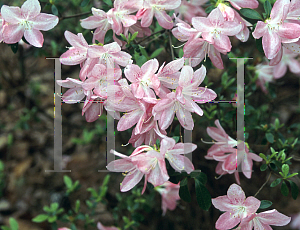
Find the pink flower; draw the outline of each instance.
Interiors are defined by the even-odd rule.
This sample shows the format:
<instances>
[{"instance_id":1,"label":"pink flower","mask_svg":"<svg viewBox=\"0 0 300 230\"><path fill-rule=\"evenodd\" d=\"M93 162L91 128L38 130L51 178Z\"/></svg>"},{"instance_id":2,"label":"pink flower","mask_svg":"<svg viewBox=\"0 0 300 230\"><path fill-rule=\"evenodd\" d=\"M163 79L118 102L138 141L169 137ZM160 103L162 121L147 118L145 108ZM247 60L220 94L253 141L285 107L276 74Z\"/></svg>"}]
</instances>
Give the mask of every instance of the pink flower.
<instances>
[{"instance_id":1,"label":"pink flower","mask_svg":"<svg viewBox=\"0 0 300 230\"><path fill-rule=\"evenodd\" d=\"M144 146L137 147L129 157L115 151L111 150L111 153L122 158L114 161L108 164L107 168L109 171L120 172L125 172L125 177L121 185L121 192L125 192L131 189L139 182L145 174L145 181L142 193L143 194L146 188L147 181L153 184L155 187L161 185L166 182L169 178L166 168L164 155L156 150L149 146L144 145Z\"/></svg>"},{"instance_id":2,"label":"pink flower","mask_svg":"<svg viewBox=\"0 0 300 230\"><path fill-rule=\"evenodd\" d=\"M1 9L1 14L3 19L7 23L3 29L3 39L5 43L11 44L16 43L20 41L24 35L25 39L32 45L36 47L42 47L44 40L43 35L39 30L47 31L53 28L57 25L59 20L57 16L52 15L43 13L40 13L41 9L40 4L38 0L28 0L24 2L21 8L17 7L12 7L3 5Z\"/></svg>"},{"instance_id":3,"label":"pink flower","mask_svg":"<svg viewBox=\"0 0 300 230\"><path fill-rule=\"evenodd\" d=\"M81 20L81 26L86 29L96 29L93 34L93 42L94 44L97 39L100 43L104 43L104 41L105 35L108 30L112 28L111 24L108 21L107 14L103 11L99 9L97 9L93 7L92 10L92 12L93 16L91 16L85 19Z\"/></svg>"},{"instance_id":4,"label":"pink flower","mask_svg":"<svg viewBox=\"0 0 300 230\"><path fill-rule=\"evenodd\" d=\"M297 214L292 216L292 220L290 226L294 229L296 229L300 230L300 213Z\"/></svg>"},{"instance_id":5,"label":"pink flower","mask_svg":"<svg viewBox=\"0 0 300 230\"><path fill-rule=\"evenodd\" d=\"M275 80L276 79L283 77L287 71L287 67L289 67L289 68L292 73L299 74L300 72L300 62L296 59L295 59L298 55L285 48L281 48L281 49L278 55L281 60L277 65L274 65L276 63L277 61L273 59L269 62L272 67L274 64L273 74Z\"/></svg>"},{"instance_id":6,"label":"pink flower","mask_svg":"<svg viewBox=\"0 0 300 230\"><path fill-rule=\"evenodd\" d=\"M1 12L0 15L0 44L3 40L3 26L5 22L2 17Z\"/></svg>"},{"instance_id":7,"label":"pink flower","mask_svg":"<svg viewBox=\"0 0 300 230\"><path fill-rule=\"evenodd\" d=\"M137 19L138 18L134 15L130 15L130 14L135 12L141 8L142 8L142 2L144 1L138 0L115 0L114 3L114 8L110 9L107 13L108 22L112 25L112 28L114 32L118 35L119 35L124 32L123 31L123 26L125 27L129 27L136 23Z\"/></svg>"},{"instance_id":8,"label":"pink flower","mask_svg":"<svg viewBox=\"0 0 300 230\"><path fill-rule=\"evenodd\" d=\"M57 230L70 230L70 229L65 227L64 228L60 228Z\"/></svg>"},{"instance_id":9,"label":"pink flower","mask_svg":"<svg viewBox=\"0 0 300 230\"><path fill-rule=\"evenodd\" d=\"M269 59L273 59L280 50L281 48L281 43L289 43L298 41L300 36L300 25L294 23L290 23L284 22L287 16L289 8L290 0L277 0L274 5L271 12L270 18L265 21L266 22L259 21L252 36L256 39L262 37L262 43L265 55Z\"/></svg>"},{"instance_id":10,"label":"pink flower","mask_svg":"<svg viewBox=\"0 0 300 230\"><path fill-rule=\"evenodd\" d=\"M154 118L159 121L160 128L164 130L168 128L172 122L174 117L175 112L181 125L185 128L189 130L193 130L194 123L192 117L191 112L194 112L201 116L203 115L203 110L194 102L201 103L205 103L212 100L216 98L216 93L210 89L197 86L201 84L205 77L206 71L205 67L203 66L194 73L192 67L188 66L184 66L181 71L176 92L169 93L166 97L162 99L154 106L153 111Z\"/></svg>"},{"instance_id":11,"label":"pink flower","mask_svg":"<svg viewBox=\"0 0 300 230\"><path fill-rule=\"evenodd\" d=\"M58 80L56 81L58 85L59 85L66 88L71 88L65 92L62 97L62 98L65 103L72 104L80 102L86 95L87 93L82 87L83 82L75 79L69 78L65 79L67 80Z\"/></svg>"},{"instance_id":12,"label":"pink flower","mask_svg":"<svg viewBox=\"0 0 300 230\"><path fill-rule=\"evenodd\" d=\"M256 84L260 87L265 94L268 92L266 87L266 83L272 82L273 80L273 75L274 67L269 65L265 63L263 63L255 66L255 74L258 76Z\"/></svg>"},{"instance_id":13,"label":"pink flower","mask_svg":"<svg viewBox=\"0 0 300 230\"><path fill-rule=\"evenodd\" d=\"M144 27L148 27L151 25L153 18L154 14L160 26L166 29L170 29L173 28L173 22L171 18L165 11L166 10L170 10L175 9L180 6L181 2L181 0L145 0L141 9L138 11L136 15L138 19L141 19L141 26Z\"/></svg>"},{"instance_id":14,"label":"pink flower","mask_svg":"<svg viewBox=\"0 0 300 230\"><path fill-rule=\"evenodd\" d=\"M191 23L193 17L202 16L204 17L207 16L207 15L201 5L204 5L206 2L206 0L193 0L191 1L181 0L181 5L177 8L175 10L176 15L177 13L179 14L178 17L184 20L188 23Z\"/></svg>"},{"instance_id":15,"label":"pink flower","mask_svg":"<svg viewBox=\"0 0 300 230\"><path fill-rule=\"evenodd\" d=\"M255 213L250 215L242 220L240 225L238 226L242 229L240 230L247 229L252 230L252 228L257 229L264 229L269 230L273 229L269 226L271 225L278 226L284 226L288 224L291 220L291 217L289 217L278 212L278 211L274 209L272 210L271 210L259 213Z\"/></svg>"},{"instance_id":16,"label":"pink flower","mask_svg":"<svg viewBox=\"0 0 300 230\"><path fill-rule=\"evenodd\" d=\"M194 170L194 167L192 163L188 158L183 155L186 154L193 152L197 147L195 144L189 143L178 143L176 144L175 140L172 138L163 138L161 142L160 152L165 155L165 157L173 168L176 171L180 172L184 170L185 171L189 174Z\"/></svg>"},{"instance_id":17,"label":"pink flower","mask_svg":"<svg viewBox=\"0 0 300 230\"><path fill-rule=\"evenodd\" d=\"M208 135L216 141L212 147L210 147L205 158L211 160L215 159L214 156L222 156L227 152L231 151L233 147L237 146L237 141L230 137L225 131L222 127L218 119L216 120L215 121L215 125L218 127L207 127L207 131Z\"/></svg>"},{"instance_id":18,"label":"pink flower","mask_svg":"<svg viewBox=\"0 0 300 230\"><path fill-rule=\"evenodd\" d=\"M230 229L234 227L239 224L242 219L256 212L260 205L260 201L254 197L250 197L246 198L245 194L241 187L236 184L232 184L229 188L226 195L222 196L212 199L212 203L214 207L225 213L222 214L218 219L215 225L216 229L225 230Z\"/></svg>"},{"instance_id":19,"label":"pink flower","mask_svg":"<svg viewBox=\"0 0 300 230\"><path fill-rule=\"evenodd\" d=\"M165 215L167 210L173 210L176 208L177 202L175 201L180 200L179 193L180 184L174 184L168 181L162 185L155 187L155 190L159 192L161 194L162 198L162 205L161 205L163 212L163 216Z\"/></svg>"},{"instance_id":20,"label":"pink flower","mask_svg":"<svg viewBox=\"0 0 300 230\"><path fill-rule=\"evenodd\" d=\"M104 226L99 222L98 221L97 226L98 230L121 230L119 228L112 226L108 227Z\"/></svg>"},{"instance_id":21,"label":"pink flower","mask_svg":"<svg viewBox=\"0 0 300 230\"><path fill-rule=\"evenodd\" d=\"M157 59L153 59L148 61L141 66L141 68L137 65L133 64L129 65L127 65L124 71L126 78L131 82L132 82L131 86L133 93L136 98L140 99L144 97L149 97L149 96L154 94L152 90L150 88L154 89L157 94L160 86L160 82L155 74L158 69L159 65Z\"/></svg>"},{"instance_id":22,"label":"pink flower","mask_svg":"<svg viewBox=\"0 0 300 230\"><path fill-rule=\"evenodd\" d=\"M300 18L300 2L297 0L291 0L289 7L289 9L286 19L293 20L299 20Z\"/></svg>"},{"instance_id":23,"label":"pink flower","mask_svg":"<svg viewBox=\"0 0 300 230\"><path fill-rule=\"evenodd\" d=\"M192 23L195 29L202 32L202 38L211 44L217 49L221 52L230 52L231 48L231 44L228 36L233 36L239 33L242 29L242 25L234 21L225 21L225 20L220 10L216 8L209 14L207 18L201 17L195 17L192 19Z\"/></svg>"}]
</instances>

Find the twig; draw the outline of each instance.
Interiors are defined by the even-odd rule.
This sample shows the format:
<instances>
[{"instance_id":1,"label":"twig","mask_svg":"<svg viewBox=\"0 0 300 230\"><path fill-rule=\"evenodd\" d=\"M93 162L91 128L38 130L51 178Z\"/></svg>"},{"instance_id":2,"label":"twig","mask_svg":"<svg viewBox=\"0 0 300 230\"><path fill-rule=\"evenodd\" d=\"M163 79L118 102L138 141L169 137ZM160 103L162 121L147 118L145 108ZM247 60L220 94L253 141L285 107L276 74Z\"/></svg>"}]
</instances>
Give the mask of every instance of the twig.
<instances>
[{"instance_id":1,"label":"twig","mask_svg":"<svg viewBox=\"0 0 300 230\"><path fill-rule=\"evenodd\" d=\"M63 16L59 19L60 21L66 19L77 17L83 16L93 13L91 11L89 12L87 12L73 15L69 16Z\"/></svg>"},{"instance_id":2,"label":"twig","mask_svg":"<svg viewBox=\"0 0 300 230\"><path fill-rule=\"evenodd\" d=\"M173 47L172 44L172 40L171 33L169 30L169 40L170 48L171 52L172 60L175 60Z\"/></svg>"},{"instance_id":3,"label":"twig","mask_svg":"<svg viewBox=\"0 0 300 230\"><path fill-rule=\"evenodd\" d=\"M154 33L149 36L145 36L147 37L143 39L136 43L138 44L143 43L141 42L145 41L151 37L159 33L165 32L167 30L164 29L159 31L158 31Z\"/></svg>"},{"instance_id":4,"label":"twig","mask_svg":"<svg viewBox=\"0 0 300 230\"><path fill-rule=\"evenodd\" d=\"M272 173L271 171L266 181L265 182L256 193L254 196L255 198L258 194L262 189L268 182L270 179Z\"/></svg>"}]
</instances>

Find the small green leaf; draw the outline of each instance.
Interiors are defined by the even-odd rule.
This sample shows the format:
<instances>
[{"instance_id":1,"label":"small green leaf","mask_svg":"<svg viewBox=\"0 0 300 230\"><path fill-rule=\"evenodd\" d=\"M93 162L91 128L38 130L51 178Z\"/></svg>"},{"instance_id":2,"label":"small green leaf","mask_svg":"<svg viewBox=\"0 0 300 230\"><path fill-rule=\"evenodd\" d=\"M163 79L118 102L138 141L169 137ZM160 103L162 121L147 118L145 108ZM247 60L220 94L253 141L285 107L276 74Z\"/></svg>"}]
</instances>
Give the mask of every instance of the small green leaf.
<instances>
[{"instance_id":1,"label":"small green leaf","mask_svg":"<svg viewBox=\"0 0 300 230\"><path fill-rule=\"evenodd\" d=\"M48 216L48 221L49 223L53 223L57 220L57 216L50 216L49 218Z\"/></svg>"},{"instance_id":2,"label":"small green leaf","mask_svg":"<svg viewBox=\"0 0 300 230\"><path fill-rule=\"evenodd\" d=\"M195 186L197 202L201 209L206 210L206 211L210 208L211 204L211 196L209 192L205 186L197 179L195 179Z\"/></svg>"},{"instance_id":3,"label":"small green leaf","mask_svg":"<svg viewBox=\"0 0 300 230\"><path fill-rule=\"evenodd\" d=\"M58 209L59 205L56 201L55 203L51 203L50 207L52 211L56 211Z\"/></svg>"},{"instance_id":4,"label":"small green leaf","mask_svg":"<svg viewBox=\"0 0 300 230\"><path fill-rule=\"evenodd\" d=\"M110 176L111 175L107 174L104 179L102 185L102 186L106 186L108 184L110 177Z\"/></svg>"},{"instance_id":5,"label":"small green leaf","mask_svg":"<svg viewBox=\"0 0 300 230\"><path fill-rule=\"evenodd\" d=\"M280 122L278 118L276 118L275 121L275 130L277 130L280 126Z\"/></svg>"},{"instance_id":6,"label":"small green leaf","mask_svg":"<svg viewBox=\"0 0 300 230\"><path fill-rule=\"evenodd\" d=\"M129 40L132 41L137 37L138 33L138 31L133 34L132 35L131 39Z\"/></svg>"},{"instance_id":7,"label":"small green leaf","mask_svg":"<svg viewBox=\"0 0 300 230\"><path fill-rule=\"evenodd\" d=\"M274 142L274 138L273 134L269 133L266 133L265 135L268 142L273 143Z\"/></svg>"},{"instance_id":8,"label":"small green leaf","mask_svg":"<svg viewBox=\"0 0 300 230\"><path fill-rule=\"evenodd\" d=\"M75 209L75 213L78 213L80 208L80 200L76 200Z\"/></svg>"},{"instance_id":9,"label":"small green leaf","mask_svg":"<svg viewBox=\"0 0 300 230\"><path fill-rule=\"evenodd\" d=\"M182 47L179 51L179 55L178 53L180 59L181 58L182 58L184 54L183 49Z\"/></svg>"},{"instance_id":10,"label":"small green leaf","mask_svg":"<svg viewBox=\"0 0 300 230\"><path fill-rule=\"evenodd\" d=\"M53 4L52 3L51 9L53 14L57 16L58 16L58 11L57 7Z\"/></svg>"},{"instance_id":11,"label":"small green leaf","mask_svg":"<svg viewBox=\"0 0 300 230\"><path fill-rule=\"evenodd\" d=\"M284 196L288 196L289 192L289 190L287 186L285 181L283 181L281 187L281 192Z\"/></svg>"},{"instance_id":12,"label":"small green leaf","mask_svg":"<svg viewBox=\"0 0 300 230\"><path fill-rule=\"evenodd\" d=\"M32 219L33 222L39 223L44 221L48 219L48 215L45 214L41 214Z\"/></svg>"},{"instance_id":13,"label":"small green leaf","mask_svg":"<svg viewBox=\"0 0 300 230\"><path fill-rule=\"evenodd\" d=\"M261 203L259 209L264 209L269 208L272 204L272 202L267 200L261 200Z\"/></svg>"},{"instance_id":14,"label":"small green leaf","mask_svg":"<svg viewBox=\"0 0 300 230\"><path fill-rule=\"evenodd\" d=\"M65 174L63 179L65 184L68 189L72 188L73 182L72 184L72 179L68 176L66 175Z\"/></svg>"},{"instance_id":15,"label":"small green leaf","mask_svg":"<svg viewBox=\"0 0 300 230\"><path fill-rule=\"evenodd\" d=\"M294 147L297 143L298 142L298 138L296 138L292 144L293 145L291 145L293 149Z\"/></svg>"},{"instance_id":16,"label":"small green leaf","mask_svg":"<svg viewBox=\"0 0 300 230\"><path fill-rule=\"evenodd\" d=\"M150 59L152 59L158 56L164 49L165 48L159 48L155 50L150 57Z\"/></svg>"},{"instance_id":17,"label":"small green leaf","mask_svg":"<svg viewBox=\"0 0 300 230\"><path fill-rule=\"evenodd\" d=\"M282 180L282 178L278 178L272 182L270 186L270 187L274 187L278 185Z\"/></svg>"},{"instance_id":18,"label":"small green leaf","mask_svg":"<svg viewBox=\"0 0 300 230\"><path fill-rule=\"evenodd\" d=\"M298 175L298 173L294 173L289 175L285 178L290 178L294 176Z\"/></svg>"},{"instance_id":19,"label":"small green leaf","mask_svg":"<svg viewBox=\"0 0 300 230\"><path fill-rule=\"evenodd\" d=\"M178 136L173 136L172 138L174 139L176 143L179 141L180 137Z\"/></svg>"},{"instance_id":20,"label":"small green leaf","mask_svg":"<svg viewBox=\"0 0 300 230\"><path fill-rule=\"evenodd\" d=\"M271 11L272 7L269 1L267 0L264 2L265 17L265 19L269 18Z\"/></svg>"},{"instance_id":21,"label":"small green leaf","mask_svg":"<svg viewBox=\"0 0 300 230\"><path fill-rule=\"evenodd\" d=\"M147 63L147 57L146 57L144 55L140 56L140 57L137 61L136 59L136 63L140 68L146 61Z\"/></svg>"},{"instance_id":22,"label":"small green leaf","mask_svg":"<svg viewBox=\"0 0 300 230\"><path fill-rule=\"evenodd\" d=\"M73 222L70 227L71 229L72 230L77 230L77 228L75 224Z\"/></svg>"},{"instance_id":23,"label":"small green leaf","mask_svg":"<svg viewBox=\"0 0 300 230\"><path fill-rule=\"evenodd\" d=\"M297 183L296 185L293 181L289 180L288 180L290 184L291 188L292 197L295 201L297 198L299 193L299 189L297 185Z\"/></svg>"},{"instance_id":24,"label":"small green leaf","mask_svg":"<svg viewBox=\"0 0 300 230\"><path fill-rule=\"evenodd\" d=\"M190 201L191 203L191 197L188 187L187 182L187 178L186 178L180 182L180 184L179 195L181 199L189 203Z\"/></svg>"},{"instance_id":25,"label":"small green leaf","mask_svg":"<svg viewBox=\"0 0 300 230\"><path fill-rule=\"evenodd\" d=\"M81 4L81 7L83 7L87 6L90 0L83 0Z\"/></svg>"},{"instance_id":26,"label":"small green leaf","mask_svg":"<svg viewBox=\"0 0 300 230\"><path fill-rule=\"evenodd\" d=\"M289 165L285 164L283 164L282 167L282 171L285 177L288 175L289 171Z\"/></svg>"},{"instance_id":27,"label":"small green leaf","mask_svg":"<svg viewBox=\"0 0 300 230\"><path fill-rule=\"evenodd\" d=\"M13 218L11 217L9 218L9 222L11 229L12 230L18 230L19 228L18 222Z\"/></svg>"},{"instance_id":28,"label":"small green leaf","mask_svg":"<svg viewBox=\"0 0 300 230\"><path fill-rule=\"evenodd\" d=\"M252 9L248 8L242 8L241 10L240 8L240 13L244 16L251 19L259 20L263 20L260 14L256 11Z\"/></svg>"},{"instance_id":29,"label":"small green leaf","mask_svg":"<svg viewBox=\"0 0 300 230\"><path fill-rule=\"evenodd\" d=\"M205 173L201 172L200 173L196 178L198 180L204 185L205 185L207 181L207 177Z\"/></svg>"},{"instance_id":30,"label":"small green leaf","mask_svg":"<svg viewBox=\"0 0 300 230\"><path fill-rule=\"evenodd\" d=\"M113 7L113 4L111 0L104 0L102 1L108 5L108 6Z\"/></svg>"},{"instance_id":31,"label":"small green leaf","mask_svg":"<svg viewBox=\"0 0 300 230\"><path fill-rule=\"evenodd\" d=\"M261 165L260 169L261 171L265 171L268 167L267 164L262 164L264 165Z\"/></svg>"},{"instance_id":32,"label":"small green leaf","mask_svg":"<svg viewBox=\"0 0 300 230\"><path fill-rule=\"evenodd\" d=\"M260 153L259 156L266 161L267 161L267 160L266 156L262 153Z\"/></svg>"},{"instance_id":33,"label":"small green leaf","mask_svg":"<svg viewBox=\"0 0 300 230\"><path fill-rule=\"evenodd\" d=\"M128 40L124 34L120 34L120 35L124 41L128 42Z\"/></svg>"},{"instance_id":34,"label":"small green leaf","mask_svg":"<svg viewBox=\"0 0 300 230\"><path fill-rule=\"evenodd\" d=\"M10 230L12 229L6 226L1 226L1 229L4 230Z\"/></svg>"}]
</instances>

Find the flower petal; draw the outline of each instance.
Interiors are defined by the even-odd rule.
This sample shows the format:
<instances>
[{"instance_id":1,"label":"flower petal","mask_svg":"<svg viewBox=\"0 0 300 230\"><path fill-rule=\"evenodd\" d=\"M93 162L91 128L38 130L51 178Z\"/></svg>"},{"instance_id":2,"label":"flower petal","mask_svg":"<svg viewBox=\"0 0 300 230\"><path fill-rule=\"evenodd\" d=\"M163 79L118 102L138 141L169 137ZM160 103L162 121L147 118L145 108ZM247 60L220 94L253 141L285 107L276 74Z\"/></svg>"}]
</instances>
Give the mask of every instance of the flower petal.
<instances>
[{"instance_id":1,"label":"flower petal","mask_svg":"<svg viewBox=\"0 0 300 230\"><path fill-rule=\"evenodd\" d=\"M35 29L30 29L32 30L25 30L24 35L25 39L32 45L36 47L42 47L43 45L44 40L43 35L40 31Z\"/></svg>"},{"instance_id":2,"label":"flower petal","mask_svg":"<svg viewBox=\"0 0 300 230\"><path fill-rule=\"evenodd\" d=\"M49 14L41 13L34 18L29 21L33 23L33 28L37 30L47 31L52 29L58 24L59 20L59 19L57 16Z\"/></svg>"},{"instance_id":3,"label":"flower petal","mask_svg":"<svg viewBox=\"0 0 300 230\"><path fill-rule=\"evenodd\" d=\"M40 13L41 9L41 8L40 4L38 0L28 0L24 2L24 3L21 7L21 11L23 16L26 16L27 19L30 19L35 17Z\"/></svg>"},{"instance_id":4,"label":"flower petal","mask_svg":"<svg viewBox=\"0 0 300 230\"><path fill-rule=\"evenodd\" d=\"M22 20L25 18L22 16L21 9L18 7L11 7L4 5L1 8L1 15L4 20L9 23L16 24L20 22L20 20Z\"/></svg>"}]
</instances>

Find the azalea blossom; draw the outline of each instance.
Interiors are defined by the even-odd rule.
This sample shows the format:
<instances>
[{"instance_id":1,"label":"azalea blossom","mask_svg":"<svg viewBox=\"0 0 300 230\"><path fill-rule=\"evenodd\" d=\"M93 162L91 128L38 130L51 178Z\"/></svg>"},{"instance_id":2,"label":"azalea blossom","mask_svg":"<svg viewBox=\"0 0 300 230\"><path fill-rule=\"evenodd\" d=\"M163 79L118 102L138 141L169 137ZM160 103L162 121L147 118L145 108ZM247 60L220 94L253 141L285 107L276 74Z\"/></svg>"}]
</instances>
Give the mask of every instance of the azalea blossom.
<instances>
[{"instance_id":1,"label":"azalea blossom","mask_svg":"<svg viewBox=\"0 0 300 230\"><path fill-rule=\"evenodd\" d=\"M110 29L112 29L112 27L110 23L108 21L107 14L102 10L92 7L92 12L93 16L91 16L85 19L81 20L81 26L86 29L96 29L93 34L93 42L94 44L97 39L100 43L104 43L104 40L106 32Z\"/></svg>"},{"instance_id":2,"label":"azalea blossom","mask_svg":"<svg viewBox=\"0 0 300 230\"><path fill-rule=\"evenodd\" d=\"M289 217L283 214L278 212L278 211L274 209L272 210L271 210L259 213L255 213L250 215L242 220L240 225L238 226L242 229L247 229L252 230L254 226L254 229L273 229L269 226L271 225L278 226L284 226L288 224L291 220L291 217Z\"/></svg>"},{"instance_id":3,"label":"azalea blossom","mask_svg":"<svg viewBox=\"0 0 300 230\"><path fill-rule=\"evenodd\" d=\"M255 73L258 77L256 83L262 90L266 95L268 92L266 87L266 83L272 82L274 78L273 75L274 67L272 66L270 66L266 63L262 63L255 66Z\"/></svg>"},{"instance_id":4,"label":"azalea blossom","mask_svg":"<svg viewBox=\"0 0 300 230\"><path fill-rule=\"evenodd\" d=\"M213 90L197 86L201 84L205 77L206 73L206 68L203 66L194 73L194 72L191 66L184 66L181 71L177 87L175 92L172 92L166 95L166 97L161 99L153 108L153 113L155 120L158 120L160 128L164 130L168 128L172 122L174 117L175 113L180 123L185 129L192 130L194 125L192 117L191 112L194 112L201 116L203 115L203 111L195 102L202 104L215 99L217 95Z\"/></svg>"},{"instance_id":5,"label":"azalea blossom","mask_svg":"<svg viewBox=\"0 0 300 230\"><path fill-rule=\"evenodd\" d=\"M25 39L32 45L36 47L42 47L44 40L43 35L39 30L46 31L50 30L57 25L59 20L57 16L52 15L43 13L40 13L41 9L40 4L38 0L26 0L21 8L12 6L2 5L1 12L2 18L6 23L3 29L2 36L3 34L3 40L5 43L12 44L16 43L20 41L24 35Z\"/></svg>"},{"instance_id":6,"label":"azalea blossom","mask_svg":"<svg viewBox=\"0 0 300 230\"><path fill-rule=\"evenodd\" d=\"M65 92L62 97L62 99L65 103L72 104L80 102L88 93L88 92L83 89L82 86L83 82L79 80L70 78L65 79L67 80L58 80L56 81L58 85L59 85L66 88L71 88Z\"/></svg>"},{"instance_id":7,"label":"azalea blossom","mask_svg":"<svg viewBox=\"0 0 300 230\"><path fill-rule=\"evenodd\" d=\"M165 215L167 210L173 210L175 209L177 204L177 200L180 200L179 193L180 184L174 184L168 181L161 185L154 188L154 189L161 194L162 198L162 202L161 207L163 211L162 215L164 216Z\"/></svg>"},{"instance_id":8,"label":"azalea blossom","mask_svg":"<svg viewBox=\"0 0 300 230\"><path fill-rule=\"evenodd\" d=\"M248 8L255 9L259 6L259 2L256 0L227 0L232 6L238 10L240 10L242 8Z\"/></svg>"},{"instance_id":9,"label":"azalea blossom","mask_svg":"<svg viewBox=\"0 0 300 230\"><path fill-rule=\"evenodd\" d=\"M288 66L290 70L290 71L295 74L299 74L300 72L300 63L296 58L298 55L289 50L284 47L279 51L278 57L279 56L281 56L281 60L278 64L274 66L273 73L274 79L277 79L283 77L287 71ZM270 61L270 65L273 66L275 62L277 61L273 59Z\"/></svg>"},{"instance_id":10,"label":"azalea blossom","mask_svg":"<svg viewBox=\"0 0 300 230\"><path fill-rule=\"evenodd\" d=\"M137 184L141 181L142 178L145 174L145 181L142 193L143 194L146 188L147 181L153 184L155 187L161 185L166 182L169 178L166 168L164 155L160 153L157 149L153 149L152 147L144 145L139 147L135 149L129 157L113 150L111 150L111 153L122 158L111 162L107 166L108 171L121 172L125 172L125 177L122 183L120 188L121 192L125 192L133 188Z\"/></svg>"},{"instance_id":11,"label":"azalea blossom","mask_svg":"<svg viewBox=\"0 0 300 230\"><path fill-rule=\"evenodd\" d=\"M224 230L231 229L241 222L242 219L256 212L260 205L260 201L254 197L252 195L246 199L245 193L240 186L236 184L232 184L229 188L226 195L222 196L212 199L212 203L214 207L225 213L222 214L218 219L215 225L216 229Z\"/></svg>"},{"instance_id":12,"label":"azalea blossom","mask_svg":"<svg viewBox=\"0 0 300 230\"><path fill-rule=\"evenodd\" d=\"M152 24L154 14L156 18L160 26L161 26L166 29L172 29L173 27L173 23L172 18L164 11L167 10L171 10L175 9L180 6L182 0L144 0L142 8L138 11L136 15L138 19L141 19L141 26L144 27L148 27Z\"/></svg>"},{"instance_id":13,"label":"azalea blossom","mask_svg":"<svg viewBox=\"0 0 300 230\"><path fill-rule=\"evenodd\" d=\"M107 13L108 22L112 25L113 32L119 35L124 32L123 31L123 27L128 27L133 25L137 22L137 18L135 15L131 15L129 14L133 13L142 8L143 1L141 0L115 0L114 3L114 8L110 9Z\"/></svg>"},{"instance_id":14,"label":"azalea blossom","mask_svg":"<svg viewBox=\"0 0 300 230\"><path fill-rule=\"evenodd\" d=\"M289 8L290 0L277 0L274 5L271 11L270 18L265 21L266 22L259 21L252 36L256 39L263 37L262 40L263 49L265 54L268 59L273 59L280 50L281 48L281 43L290 43L298 41L300 36L300 25L293 23L285 22Z\"/></svg>"}]
</instances>

